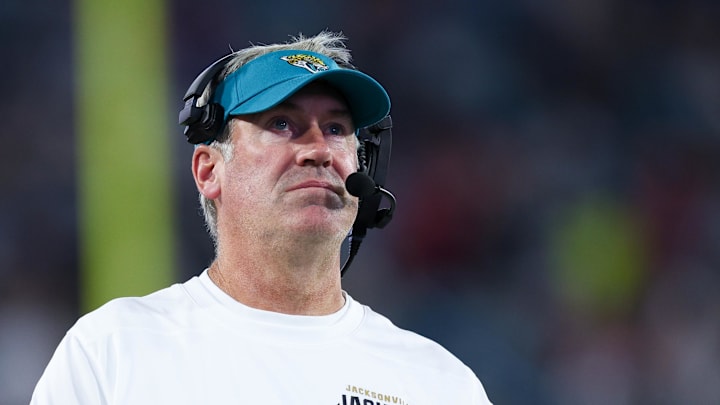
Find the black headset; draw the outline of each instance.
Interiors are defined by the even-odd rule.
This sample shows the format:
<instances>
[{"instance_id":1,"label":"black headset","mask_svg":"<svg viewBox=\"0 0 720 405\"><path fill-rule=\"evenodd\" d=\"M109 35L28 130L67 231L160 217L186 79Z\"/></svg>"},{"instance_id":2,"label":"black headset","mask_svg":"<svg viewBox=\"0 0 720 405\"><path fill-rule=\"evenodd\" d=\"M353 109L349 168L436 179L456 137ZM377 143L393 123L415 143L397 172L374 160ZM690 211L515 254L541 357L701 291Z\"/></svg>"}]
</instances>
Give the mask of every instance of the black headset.
<instances>
[{"instance_id":1,"label":"black headset","mask_svg":"<svg viewBox=\"0 0 720 405\"><path fill-rule=\"evenodd\" d=\"M226 66L235 55L231 53L213 63L197 76L185 93L183 100L185 104L179 115L179 124L186 126L184 132L188 142L192 144L209 143L216 139L222 129L224 122L224 109L220 104L212 102L212 97L208 100L207 104L199 107L197 103L206 88Z\"/></svg>"},{"instance_id":2,"label":"black headset","mask_svg":"<svg viewBox=\"0 0 720 405\"><path fill-rule=\"evenodd\" d=\"M389 165L392 141L392 121L389 115L375 124L359 129L358 136L360 143L358 150L359 170L347 178L346 186L351 194L360 198L358 212L350 234L350 252L341 270L341 275L345 274L358 250L368 228L383 228L391 221L395 206L395 197L384 186ZM212 93L206 105L200 106L196 105L205 90L236 55L231 53L211 64L195 78L183 97L184 105L179 114L179 124L185 126L184 134L190 144L211 143L220 135L224 125L224 109L220 104L212 102ZM383 197L389 199L390 207L381 209Z\"/></svg>"}]
</instances>

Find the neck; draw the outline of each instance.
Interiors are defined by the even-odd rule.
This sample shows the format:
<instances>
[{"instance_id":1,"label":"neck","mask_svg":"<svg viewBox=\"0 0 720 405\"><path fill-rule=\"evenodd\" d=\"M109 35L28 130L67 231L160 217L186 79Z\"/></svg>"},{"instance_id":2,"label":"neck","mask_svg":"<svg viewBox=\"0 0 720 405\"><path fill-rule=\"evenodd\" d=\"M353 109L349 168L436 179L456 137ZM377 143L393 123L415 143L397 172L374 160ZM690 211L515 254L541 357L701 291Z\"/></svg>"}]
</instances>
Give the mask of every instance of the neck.
<instances>
[{"instance_id":1,"label":"neck","mask_svg":"<svg viewBox=\"0 0 720 405\"><path fill-rule=\"evenodd\" d=\"M283 249L262 247L259 252L248 248L258 244L245 244L242 248L232 249L218 249L218 256L209 269L210 278L221 289L236 300L248 306L263 310L296 315L324 315L336 312L344 303L340 279L340 270L339 243L335 251L319 248L313 249L306 246L293 248L287 246Z\"/></svg>"}]
</instances>

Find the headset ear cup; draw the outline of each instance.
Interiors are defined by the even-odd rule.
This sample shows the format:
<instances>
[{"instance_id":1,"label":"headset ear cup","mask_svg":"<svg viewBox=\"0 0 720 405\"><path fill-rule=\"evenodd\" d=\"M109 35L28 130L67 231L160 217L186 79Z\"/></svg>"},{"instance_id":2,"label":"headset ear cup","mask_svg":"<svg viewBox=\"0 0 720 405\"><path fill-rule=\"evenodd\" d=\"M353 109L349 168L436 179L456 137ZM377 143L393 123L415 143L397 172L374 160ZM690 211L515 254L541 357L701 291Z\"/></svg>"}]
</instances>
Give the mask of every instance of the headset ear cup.
<instances>
[{"instance_id":1,"label":"headset ear cup","mask_svg":"<svg viewBox=\"0 0 720 405\"><path fill-rule=\"evenodd\" d=\"M370 176L377 186L384 186L386 174L388 169L391 149L391 135L392 122L389 115L378 123L370 127L362 128L358 135L360 139L360 146L358 153L360 164L360 170ZM361 199L359 204L358 213L355 224L367 228L384 227L391 219L386 210L381 210L382 195L376 194Z\"/></svg>"},{"instance_id":2,"label":"headset ear cup","mask_svg":"<svg viewBox=\"0 0 720 405\"><path fill-rule=\"evenodd\" d=\"M369 228L383 228L391 221L393 212L395 208L395 197L388 191L383 188L389 164L392 140L392 121L389 115L379 122L369 127L361 128L357 134L360 141L358 150L359 170L369 176L375 186L375 191L369 195L360 198L358 212L349 237L349 255L347 260L340 270L341 276L345 274L357 252ZM380 208L384 197L389 198L390 208Z\"/></svg>"},{"instance_id":3,"label":"headset ear cup","mask_svg":"<svg viewBox=\"0 0 720 405\"><path fill-rule=\"evenodd\" d=\"M202 107L202 118L197 122L188 126L186 129L185 134L188 138L188 142L194 144L205 143L209 143L215 140L221 131L224 117L224 110L222 106L216 103L210 103Z\"/></svg>"},{"instance_id":4,"label":"headset ear cup","mask_svg":"<svg viewBox=\"0 0 720 405\"><path fill-rule=\"evenodd\" d=\"M180 125L186 126L184 132L188 142L192 144L207 143L211 142L219 135L223 125L224 119L224 110L221 105L214 103L209 103L198 108L197 104L198 100L202 98L205 91L212 82L236 55L235 53L231 53L216 61L205 69L195 78L183 97L184 108L180 111L178 119Z\"/></svg>"},{"instance_id":5,"label":"headset ear cup","mask_svg":"<svg viewBox=\"0 0 720 405\"><path fill-rule=\"evenodd\" d=\"M204 126L208 135L208 141L211 141L217 138L220 133L221 129L224 119L224 108L220 104L214 103L209 103L207 106L207 114L204 118Z\"/></svg>"}]
</instances>

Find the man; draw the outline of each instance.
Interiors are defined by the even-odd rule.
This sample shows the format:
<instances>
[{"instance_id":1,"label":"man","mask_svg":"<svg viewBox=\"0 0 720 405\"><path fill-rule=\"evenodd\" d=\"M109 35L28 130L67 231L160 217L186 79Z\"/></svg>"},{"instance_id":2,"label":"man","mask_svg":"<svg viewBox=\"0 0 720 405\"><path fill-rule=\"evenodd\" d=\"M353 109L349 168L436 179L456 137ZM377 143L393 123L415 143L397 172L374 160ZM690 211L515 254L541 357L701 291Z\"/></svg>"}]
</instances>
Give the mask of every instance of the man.
<instances>
[{"instance_id":1,"label":"man","mask_svg":"<svg viewBox=\"0 0 720 405\"><path fill-rule=\"evenodd\" d=\"M32 404L300 404L377 405L386 404L489 404L483 387L472 371L438 344L394 326L390 321L354 300L341 287L339 250L358 213L358 199L347 192L344 181L360 167L356 129L374 124L386 116L391 106L386 91L374 79L352 68L342 35L324 32L316 36L295 38L291 43L247 48L219 61L196 80L205 89L201 98L193 91L181 116L190 141L197 144L192 157L192 171L217 253L213 263L197 277L142 298L118 298L79 319L63 339L34 391Z\"/></svg>"}]
</instances>

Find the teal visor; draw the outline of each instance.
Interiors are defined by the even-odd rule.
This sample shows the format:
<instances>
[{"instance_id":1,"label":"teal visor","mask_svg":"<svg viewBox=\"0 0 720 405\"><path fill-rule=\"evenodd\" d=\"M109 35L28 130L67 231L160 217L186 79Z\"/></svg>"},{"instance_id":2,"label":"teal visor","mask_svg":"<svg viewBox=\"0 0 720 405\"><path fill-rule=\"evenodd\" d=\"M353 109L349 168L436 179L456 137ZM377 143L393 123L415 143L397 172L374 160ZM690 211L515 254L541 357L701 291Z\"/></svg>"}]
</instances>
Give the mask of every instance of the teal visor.
<instances>
[{"instance_id":1,"label":"teal visor","mask_svg":"<svg viewBox=\"0 0 720 405\"><path fill-rule=\"evenodd\" d=\"M213 100L223 106L225 122L232 115L250 114L265 111L277 105L311 82L322 79L342 93L348 103L356 127L360 128L372 125L386 116L390 110L390 100L386 91L376 80L360 71L339 67L335 61L324 55L308 51L294 50L284 50L269 53L252 60L225 78L215 89Z\"/></svg>"}]
</instances>

